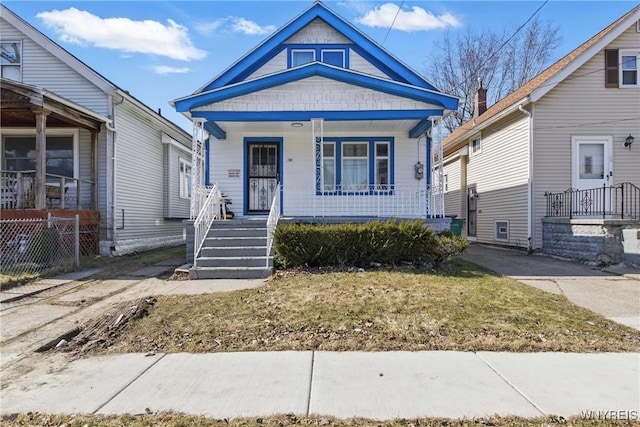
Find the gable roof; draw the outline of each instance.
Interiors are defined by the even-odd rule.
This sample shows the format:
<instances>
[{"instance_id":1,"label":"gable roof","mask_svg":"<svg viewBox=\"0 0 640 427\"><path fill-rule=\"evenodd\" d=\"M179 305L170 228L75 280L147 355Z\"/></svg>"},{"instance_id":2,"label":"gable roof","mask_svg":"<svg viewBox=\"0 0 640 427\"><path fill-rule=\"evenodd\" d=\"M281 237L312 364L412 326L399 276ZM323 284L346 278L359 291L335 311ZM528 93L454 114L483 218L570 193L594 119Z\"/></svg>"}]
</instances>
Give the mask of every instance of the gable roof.
<instances>
[{"instance_id":1,"label":"gable roof","mask_svg":"<svg viewBox=\"0 0 640 427\"><path fill-rule=\"evenodd\" d=\"M535 102L559 84L569 75L592 58L612 41L640 19L640 5L635 7L607 27L520 87L494 104L481 115L476 118L469 120L449 135L443 142L445 156L467 144L466 138L471 134L479 131L512 109L530 102Z\"/></svg>"},{"instance_id":2,"label":"gable roof","mask_svg":"<svg viewBox=\"0 0 640 427\"><path fill-rule=\"evenodd\" d=\"M122 89L62 47L9 9L4 5L0 3L0 17L23 33L30 39L78 73L107 94L117 94L127 99L136 105L150 116L154 117L181 132L185 135L189 136L191 135L178 125L170 120L160 115L154 110L133 96L127 91ZM44 88L39 89L47 92L48 96L60 96L49 91ZM111 122L111 118L107 121Z\"/></svg>"},{"instance_id":3,"label":"gable roof","mask_svg":"<svg viewBox=\"0 0 640 427\"><path fill-rule=\"evenodd\" d=\"M248 77L258 68L272 58L286 47L284 43L300 30L316 19L320 19L347 38L353 42L353 49L386 74L401 82L434 90L438 90L422 76L401 61L350 23L325 6L321 1L315 1L310 7L279 29L251 51L237 61L215 78L194 93L205 91L240 82Z\"/></svg>"}]
</instances>

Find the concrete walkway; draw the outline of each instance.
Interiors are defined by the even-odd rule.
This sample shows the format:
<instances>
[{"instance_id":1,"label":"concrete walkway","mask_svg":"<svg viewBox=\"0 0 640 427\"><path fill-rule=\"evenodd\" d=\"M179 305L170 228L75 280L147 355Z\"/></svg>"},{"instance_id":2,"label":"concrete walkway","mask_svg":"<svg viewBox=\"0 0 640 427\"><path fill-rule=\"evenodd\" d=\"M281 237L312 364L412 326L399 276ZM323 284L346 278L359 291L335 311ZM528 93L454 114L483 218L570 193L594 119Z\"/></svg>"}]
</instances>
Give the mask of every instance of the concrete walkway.
<instances>
[{"instance_id":1,"label":"concrete walkway","mask_svg":"<svg viewBox=\"0 0 640 427\"><path fill-rule=\"evenodd\" d=\"M521 250L499 248L478 244L472 244L461 258L502 275L508 276L528 285L556 294L562 294L575 304L593 311L621 324L640 329L640 271L619 266L599 268L595 266L557 259L542 255L529 255Z\"/></svg>"},{"instance_id":2,"label":"concrete walkway","mask_svg":"<svg viewBox=\"0 0 640 427\"><path fill-rule=\"evenodd\" d=\"M640 354L597 354L461 352L249 352L245 353L180 354L128 354L80 359L59 366L53 361L44 372L33 371L11 380L2 391L2 415L38 411L47 413L142 414L149 411L175 411L218 418L253 417L287 413L302 415L312 414L342 418L361 417L382 420L399 418L432 417L454 418L516 415L528 418L549 414L564 416L583 415L593 417L615 409L637 419L640 409Z\"/></svg>"}]
</instances>

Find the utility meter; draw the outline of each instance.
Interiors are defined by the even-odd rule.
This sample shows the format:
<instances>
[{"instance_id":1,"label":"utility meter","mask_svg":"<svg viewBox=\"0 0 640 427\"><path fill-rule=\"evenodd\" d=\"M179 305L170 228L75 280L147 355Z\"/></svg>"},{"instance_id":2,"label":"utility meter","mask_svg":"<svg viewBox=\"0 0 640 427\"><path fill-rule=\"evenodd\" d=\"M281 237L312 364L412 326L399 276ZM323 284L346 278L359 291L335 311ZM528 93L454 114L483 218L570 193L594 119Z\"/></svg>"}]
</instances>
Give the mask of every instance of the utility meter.
<instances>
[{"instance_id":1,"label":"utility meter","mask_svg":"<svg viewBox=\"0 0 640 427\"><path fill-rule=\"evenodd\" d=\"M423 179L424 177L424 165L420 162L419 162L415 164L415 178L419 180Z\"/></svg>"}]
</instances>

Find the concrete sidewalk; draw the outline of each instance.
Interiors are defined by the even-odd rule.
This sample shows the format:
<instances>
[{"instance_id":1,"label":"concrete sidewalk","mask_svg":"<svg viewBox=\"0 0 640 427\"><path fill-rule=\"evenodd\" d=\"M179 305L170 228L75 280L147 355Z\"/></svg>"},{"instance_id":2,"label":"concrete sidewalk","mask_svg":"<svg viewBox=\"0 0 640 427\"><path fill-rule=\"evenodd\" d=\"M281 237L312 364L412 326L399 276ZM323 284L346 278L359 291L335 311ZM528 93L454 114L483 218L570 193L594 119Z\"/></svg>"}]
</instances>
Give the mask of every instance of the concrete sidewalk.
<instances>
[{"instance_id":1,"label":"concrete sidewalk","mask_svg":"<svg viewBox=\"0 0 640 427\"><path fill-rule=\"evenodd\" d=\"M553 293L563 295L576 305L589 309L614 321L640 330L640 271L620 266L602 267L557 259L542 255L528 255L525 251L512 249L500 248L478 244L472 244L461 258L502 275L511 277L525 284Z\"/></svg>"},{"instance_id":2,"label":"concrete sidewalk","mask_svg":"<svg viewBox=\"0 0 640 427\"><path fill-rule=\"evenodd\" d=\"M552 414L566 417L615 410L637 418L640 410L640 353L602 354L457 352L240 352L204 354L129 354L78 359L70 363L50 364L46 372L31 372L14 379L2 390L2 415L35 411L50 413L141 414L150 411L175 411L217 418L256 417L285 413L333 416L340 418L362 417L381 420L400 418L431 417L455 418L516 415L530 417Z\"/></svg>"}]
</instances>

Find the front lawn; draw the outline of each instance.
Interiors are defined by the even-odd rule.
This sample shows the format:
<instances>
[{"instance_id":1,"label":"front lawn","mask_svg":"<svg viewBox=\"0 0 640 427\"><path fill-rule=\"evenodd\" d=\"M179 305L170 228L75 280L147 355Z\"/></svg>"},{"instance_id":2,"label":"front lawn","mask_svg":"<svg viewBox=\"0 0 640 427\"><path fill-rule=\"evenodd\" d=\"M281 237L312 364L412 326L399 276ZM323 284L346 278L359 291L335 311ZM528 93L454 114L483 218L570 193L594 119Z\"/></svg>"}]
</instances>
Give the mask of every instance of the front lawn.
<instances>
[{"instance_id":1,"label":"front lawn","mask_svg":"<svg viewBox=\"0 0 640 427\"><path fill-rule=\"evenodd\" d=\"M574 305L564 297L543 292L508 278L494 275L461 260L454 260L447 274L424 274L398 271L309 273L288 273L268 281L262 288L234 292L193 296L158 296L146 317L129 322L120 331L109 331L108 345L91 347L95 350L117 352L206 352L298 350L357 351L417 350L611 352L640 352L640 332L613 322L597 314Z\"/></svg>"}]
</instances>

